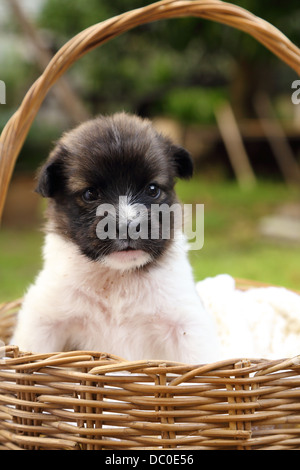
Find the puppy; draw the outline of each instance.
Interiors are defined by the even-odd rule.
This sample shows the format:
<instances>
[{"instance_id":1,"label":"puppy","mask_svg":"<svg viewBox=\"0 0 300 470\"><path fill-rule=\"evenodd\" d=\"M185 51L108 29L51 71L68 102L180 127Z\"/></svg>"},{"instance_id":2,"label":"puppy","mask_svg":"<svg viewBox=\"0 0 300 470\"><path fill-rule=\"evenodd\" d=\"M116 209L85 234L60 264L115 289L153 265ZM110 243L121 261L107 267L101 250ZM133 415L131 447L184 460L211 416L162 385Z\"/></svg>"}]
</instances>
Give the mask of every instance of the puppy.
<instances>
[{"instance_id":1,"label":"puppy","mask_svg":"<svg viewBox=\"0 0 300 470\"><path fill-rule=\"evenodd\" d=\"M155 220L150 217L153 207L169 207L177 203L174 187L177 178L191 178L193 170L192 160L187 151L173 144L154 130L149 121L124 113L119 113L109 117L100 117L82 124L62 137L39 172L36 191L48 200L46 234L43 252L44 265L34 284L29 288L18 316L17 325L11 342L18 345L21 350L39 353L69 350L92 350L111 353L129 360L158 359L189 363L213 362L217 357L218 346L213 321L204 309L196 292L182 229L171 216L169 237L162 237L163 219L161 212ZM137 236L142 229L146 232L156 229L155 236ZM135 229L131 238L128 234L130 222Z\"/></svg>"}]
</instances>

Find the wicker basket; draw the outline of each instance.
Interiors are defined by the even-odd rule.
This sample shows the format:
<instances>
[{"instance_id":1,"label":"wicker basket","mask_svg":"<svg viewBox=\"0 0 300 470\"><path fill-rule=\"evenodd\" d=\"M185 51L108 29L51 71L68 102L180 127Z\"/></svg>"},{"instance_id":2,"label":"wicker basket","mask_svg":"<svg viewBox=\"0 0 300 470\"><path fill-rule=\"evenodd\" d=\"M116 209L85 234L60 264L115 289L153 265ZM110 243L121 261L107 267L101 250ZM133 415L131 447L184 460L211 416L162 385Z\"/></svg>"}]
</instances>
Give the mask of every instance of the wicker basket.
<instances>
[{"instance_id":1,"label":"wicker basket","mask_svg":"<svg viewBox=\"0 0 300 470\"><path fill-rule=\"evenodd\" d=\"M159 361L141 361L131 362L102 352L74 351L57 354L29 354L9 345L0 347L0 449L214 449L300 449L300 357L274 361L237 358L217 363L197 366ZM93 48L138 25L162 19L187 16L196 16L226 24L247 32L267 47L296 71L300 73L300 51L282 33L265 21L236 6L216 0L182 1L165 0L118 16L91 27L77 35L61 48L26 95L20 107L4 128L0 142L1 155L0 164L0 215L3 208L8 187L16 159L32 123L47 92L59 77L78 59ZM4 343L8 344L20 301L0 305L0 337Z\"/></svg>"}]
</instances>

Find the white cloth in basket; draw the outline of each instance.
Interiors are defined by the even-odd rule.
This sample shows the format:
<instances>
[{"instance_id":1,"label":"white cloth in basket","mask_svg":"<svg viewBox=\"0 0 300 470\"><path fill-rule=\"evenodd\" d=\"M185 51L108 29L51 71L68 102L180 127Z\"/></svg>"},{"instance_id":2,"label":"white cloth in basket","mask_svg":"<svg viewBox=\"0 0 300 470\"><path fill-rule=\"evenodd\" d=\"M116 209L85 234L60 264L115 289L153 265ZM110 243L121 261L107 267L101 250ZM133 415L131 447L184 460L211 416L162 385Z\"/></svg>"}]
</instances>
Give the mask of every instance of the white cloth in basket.
<instances>
[{"instance_id":1,"label":"white cloth in basket","mask_svg":"<svg viewBox=\"0 0 300 470\"><path fill-rule=\"evenodd\" d=\"M221 343L221 354L223 359L239 357L275 359L292 357L300 354L300 295L281 287L255 287L245 291L238 290L232 277L226 274L222 274L212 278L207 278L197 283L196 287L206 309L212 313L216 323Z\"/></svg>"}]
</instances>

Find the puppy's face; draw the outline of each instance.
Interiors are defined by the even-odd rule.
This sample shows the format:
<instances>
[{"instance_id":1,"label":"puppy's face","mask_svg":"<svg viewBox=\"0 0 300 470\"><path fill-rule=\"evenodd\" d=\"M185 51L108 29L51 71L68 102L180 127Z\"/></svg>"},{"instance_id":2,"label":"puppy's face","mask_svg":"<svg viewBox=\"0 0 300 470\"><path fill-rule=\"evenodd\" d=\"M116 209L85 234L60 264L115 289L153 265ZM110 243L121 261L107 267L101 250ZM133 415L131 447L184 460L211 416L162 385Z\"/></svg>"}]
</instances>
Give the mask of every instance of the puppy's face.
<instances>
[{"instance_id":1,"label":"puppy's face","mask_svg":"<svg viewBox=\"0 0 300 470\"><path fill-rule=\"evenodd\" d=\"M156 132L148 121L123 113L108 117L100 117L83 124L63 136L40 171L36 191L49 199L48 213L50 229L75 242L81 253L93 261L100 261L109 267L122 270L141 267L157 261L166 251L172 241L174 225L171 220L170 238L162 236L162 215L155 219L151 217L153 207L169 207L177 202L174 187L176 177L189 178L193 170L191 158L185 150L176 146Z\"/></svg>"}]
</instances>

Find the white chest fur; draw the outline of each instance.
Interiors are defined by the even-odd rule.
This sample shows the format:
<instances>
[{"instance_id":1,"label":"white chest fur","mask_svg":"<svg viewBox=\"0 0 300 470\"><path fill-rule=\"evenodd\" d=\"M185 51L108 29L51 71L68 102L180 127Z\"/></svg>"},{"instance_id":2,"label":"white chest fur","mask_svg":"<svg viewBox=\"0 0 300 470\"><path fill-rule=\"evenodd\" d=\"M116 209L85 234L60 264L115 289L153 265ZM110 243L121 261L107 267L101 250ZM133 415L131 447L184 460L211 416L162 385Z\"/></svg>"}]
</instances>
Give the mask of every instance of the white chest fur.
<instances>
[{"instance_id":1,"label":"white chest fur","mask_svg":"<svg viewBox=\"0 0 300 470\"><path fill-rule=\"evenodd\" d=\"M215 330L211 319L203 307L196 292L191 270L183 243L179 241L171 247L160 263L148 269L127 271L120 271L109 269L100 262L94 262L81 255L74 244L55 234L48 234L45 241L44 252L44 267L25 297L24 303L19 315L18 325L12 341L23 350L38 352L51 352L66 349L76 349L95 350L115 354L130 360L145 359L163 359L177 361L199 363L215 360L218 351Z\"/></svg>"}]
</instances>

